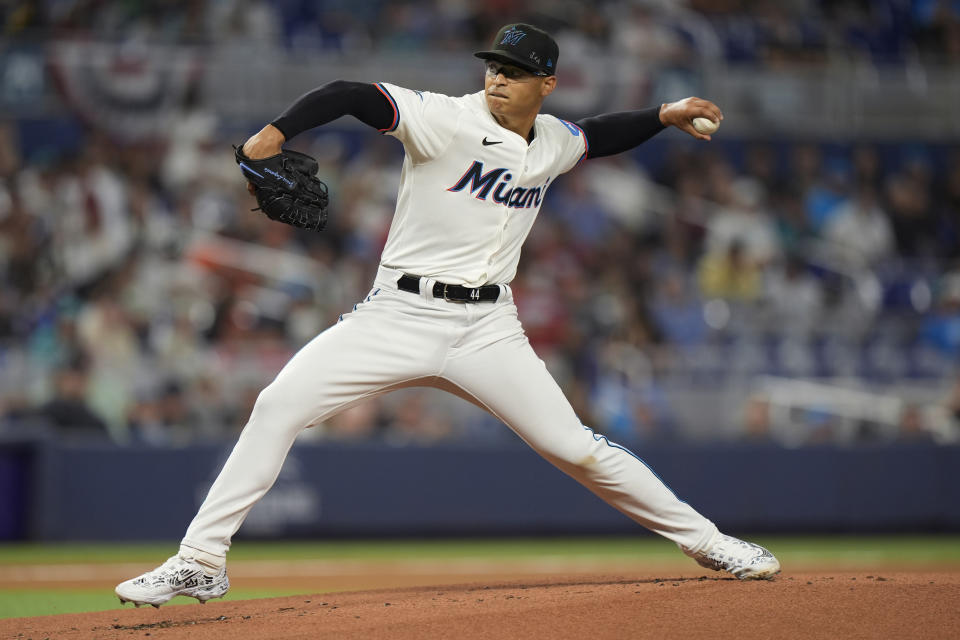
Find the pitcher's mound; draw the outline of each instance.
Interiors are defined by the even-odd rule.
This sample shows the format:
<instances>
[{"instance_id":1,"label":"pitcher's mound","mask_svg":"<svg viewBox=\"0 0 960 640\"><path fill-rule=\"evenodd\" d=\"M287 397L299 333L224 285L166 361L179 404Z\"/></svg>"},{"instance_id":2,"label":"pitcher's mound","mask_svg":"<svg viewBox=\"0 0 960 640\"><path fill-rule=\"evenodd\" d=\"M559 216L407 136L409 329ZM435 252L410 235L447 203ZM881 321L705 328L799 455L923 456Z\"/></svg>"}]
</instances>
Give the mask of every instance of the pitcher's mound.
<instances>
[{"instance_id":1,"label":"pitcher's mound","mask_svg":"<svg viewBox=\"0 0 960 640\"><path fill-rule=\"evenodd\" d=\"M574 639L579 640L693 638L717 639L800 638L807 640L846 638L946 638L960 629L960 572L828 572L784 573L771 581L741 582L716 575L688 574L637 577L603 575L341 593L241 601L213 601L204 606L124 608L94 613L0 620L0 638L21 640L50 638L83 640L96 639L276 640L302 638L421 640L428 638L483 639Z\"/></svg>"}]
</instances>

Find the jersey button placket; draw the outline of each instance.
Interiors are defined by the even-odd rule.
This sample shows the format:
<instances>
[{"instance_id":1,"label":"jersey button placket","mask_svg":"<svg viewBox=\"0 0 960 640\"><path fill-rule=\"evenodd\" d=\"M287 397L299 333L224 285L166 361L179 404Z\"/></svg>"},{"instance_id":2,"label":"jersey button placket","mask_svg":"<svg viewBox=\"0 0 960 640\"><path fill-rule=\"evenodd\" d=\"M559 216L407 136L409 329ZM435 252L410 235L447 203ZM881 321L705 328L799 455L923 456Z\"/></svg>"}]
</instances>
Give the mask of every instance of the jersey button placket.
<instances>
[{"instance_id":1,"label":"jersey button placket","mask_svg":"<svg viewBox=\"0 0 960 640\"><path fill-rule=\"evenodd\" d=\"M509 223L510 215L509 198L508 196L507 203L503 205L503 211L502 220L495 250L490 255L488 259L488 265L493 264L494 258L503 251L505 231ZM524 144L521 163L522 169L517 171L513 180L513 188L519 185L528 169L527 162L528 145Z\"/></svg>"},{"instance_id":2,"label":"jersey button placket","mask_svg":"<svg viewBox=\"0 0 960 640\"><path fill-rule=\"evenodd\" d=\"M509 221L510 211L508 204L509 202L509 197L506 204L501 205L502 207L501 222L499 232L492 251L488 257L487 264L492 266L495 256L497 255L502 251L503 247L505 231Z\"/></svg>"}]
</instances>

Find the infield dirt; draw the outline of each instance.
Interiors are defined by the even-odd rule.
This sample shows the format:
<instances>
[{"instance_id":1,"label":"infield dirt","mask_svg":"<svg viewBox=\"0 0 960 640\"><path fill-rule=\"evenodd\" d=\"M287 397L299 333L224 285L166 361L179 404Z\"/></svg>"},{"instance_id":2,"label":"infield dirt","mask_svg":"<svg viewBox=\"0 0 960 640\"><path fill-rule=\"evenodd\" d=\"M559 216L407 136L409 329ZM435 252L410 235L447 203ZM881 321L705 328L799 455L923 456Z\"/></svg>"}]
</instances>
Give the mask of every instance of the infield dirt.
<instances>
[{"instance_id":1,"label":"infield dirt","mask_svg":"<svg viewBox=\"0 0 960 640\"><path fill-rule=\"evenodd\" d=\"M942 571L822 572L787 572L770 581L747 582L695 572L658 575L581 575L501 579L491 576L480 582L458 582L448 575L444 586L419 586L240 601L211 602L205 605L129 608L90 613L0 620L0 638L15 640L102 640L144 638L167 640L336 638L341 639L498 639L575 638L579 640L667 638L801 638L808 640L844 638L950 638L960 634L960 569Z\"/></svg>"}]
</instances>

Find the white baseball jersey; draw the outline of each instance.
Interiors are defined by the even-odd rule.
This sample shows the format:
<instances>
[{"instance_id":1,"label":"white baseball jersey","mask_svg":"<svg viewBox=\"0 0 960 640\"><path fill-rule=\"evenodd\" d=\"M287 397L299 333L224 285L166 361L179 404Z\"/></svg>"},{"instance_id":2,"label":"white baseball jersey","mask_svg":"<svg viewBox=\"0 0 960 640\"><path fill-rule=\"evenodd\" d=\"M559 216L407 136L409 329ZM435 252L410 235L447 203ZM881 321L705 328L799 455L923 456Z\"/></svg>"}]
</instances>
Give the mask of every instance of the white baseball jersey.
<instances>
[{"instance_id":1,"label":"white baseball jersey","mask_svg":"<svg viewBox=\"0 0 960 640\"><path fill-rule=\"evenodd\" d=\"M405 151L396 212L381 259L383 265L411 274L428 276L447 283L475 286L510 282L516 273L521 248L535 220L546 191L556 177L574 167L587 153L587 139L579 127L550 115L539 114L534 123L535 136L532 142L498 124L488 109L483 91L456 98L434 93L411 90L384 83L376 85L395 107L394 122L383 132L402 141Z\"/></svg>"}]
</instances>

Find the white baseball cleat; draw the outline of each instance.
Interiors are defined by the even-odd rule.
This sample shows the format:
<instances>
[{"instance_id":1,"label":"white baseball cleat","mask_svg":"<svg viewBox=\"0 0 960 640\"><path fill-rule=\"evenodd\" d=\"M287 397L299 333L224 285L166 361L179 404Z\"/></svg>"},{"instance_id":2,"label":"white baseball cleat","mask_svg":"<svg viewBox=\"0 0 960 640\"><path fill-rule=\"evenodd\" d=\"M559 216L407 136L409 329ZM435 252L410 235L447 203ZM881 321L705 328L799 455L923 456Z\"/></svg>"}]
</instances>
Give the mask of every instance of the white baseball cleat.
<instances>
[{"instance_id":1,"label":"white baseball cleat","mask_svg":"<svg viewBox=\"0 0 960 640\"><path fill-rule=\"evenodd\" d=\"M122 603L131 602L138 607L143 604L148 604L158 607L176 596L181 595L197 598L203 605L207 600L224 596L229 588L229 581L224 567L220 568L218 573L211 575L205 573L203 566L194 560L175 555L155 569L118 585L114 591Z\"/></svg>"},{"instance_id":2,"label":"white baseball cleat","mask_svg":"<svg viewBox=\"0 0 960 640\"><path fill-rule=\"evenodd\" d=\"M725 534L718 534L711 545L705 550L691 556L702 566L710 569L727 571L740 580L757 579L769 579L780 572L780 564L770 551L763 547Z\"/></svg>"}]
</instances>

